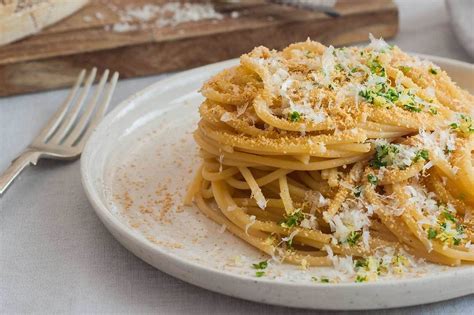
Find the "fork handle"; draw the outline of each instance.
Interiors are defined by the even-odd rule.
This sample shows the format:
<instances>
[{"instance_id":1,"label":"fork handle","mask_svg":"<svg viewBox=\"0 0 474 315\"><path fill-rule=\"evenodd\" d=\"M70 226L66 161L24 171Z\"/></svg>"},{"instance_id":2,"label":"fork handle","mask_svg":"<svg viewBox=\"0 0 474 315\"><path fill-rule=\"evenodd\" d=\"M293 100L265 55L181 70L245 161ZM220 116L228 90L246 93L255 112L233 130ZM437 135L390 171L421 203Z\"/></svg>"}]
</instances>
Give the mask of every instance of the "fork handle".
<instances>
[{"instance_id":1,"label":"fork handle","mask_svg":"<svg viewBox=\"0 0 474 315\"><path fill-rule=\"evenodd\" d=\"M4 193L10 185L15 179L23 170L25 168L31 164L37 165L36 164L40 156L40 152L29 150L25 150L22 154L12 161L11 165L0 175L0 197Z\"/></svg>"}]
</instances>

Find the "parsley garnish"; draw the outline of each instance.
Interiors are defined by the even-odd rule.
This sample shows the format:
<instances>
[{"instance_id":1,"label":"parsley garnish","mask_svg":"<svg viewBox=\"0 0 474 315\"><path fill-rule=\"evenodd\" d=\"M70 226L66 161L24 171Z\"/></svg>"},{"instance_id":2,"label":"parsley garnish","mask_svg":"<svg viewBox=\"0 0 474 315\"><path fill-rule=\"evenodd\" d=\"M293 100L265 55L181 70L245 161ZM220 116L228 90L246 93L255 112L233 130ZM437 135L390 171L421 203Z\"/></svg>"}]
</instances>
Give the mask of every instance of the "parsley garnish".
<instances>
[{"instance_id":1,"label":"parsley garnish","mask_svg":"<svg viewBox=\"0 0 474 315\"><path fill-rule=\"evenodd\" d=\"M461 239L455 238L453 238L453 244L455 245L459 245L461 241Z\"/></svg>"},{"instance_id":2,"label":"parsley garnish","mask_svg":"<svg viewBox=\"0 0 474 315\"><path fill-rule=\"evenodd\" d=\"M465 134L469 134L474 133L474 128L471 117L463 114L461 114L460 117L460 122L458 123L454 122L449 125L451 129L456 130L460 132Z\"/></svg>"},{"instance_id":3,"label":"parsley garnish","mask_svg":"<svg viewBox=\"0 0 474 315\"><path fill-rule=\"evenodd\" d=\"M358 260L355 260L355 267L358 268L364 268L368 266L368 263L366 259L362 259Z\"/></svg>"},{"instance_id":4,"label":"parsley garnish","mask_svg":"<svg viewBox=\"0 0 474 315\"><path fill-rule=\"evenodd\" d=\"M398 101L400 93L395 89L391 87L387 89L387 85L384 83L379 83L372 89L360 90L359 95L366 99L370 103L377 107L390 108L393 102Z\"/></svg>"},{"instance_id":5,"label":"parsley garnish","mask_svg":"<svg viewBox=\"0 0 474 315\"><path fill-rule=\"evenodd\" d=\"M268 265L268 261L262 261L256 264L252 264L253 268L256 269L266 269Z\"/></svg>"},{"instance_id":6,"label":"parsley garnish","mask_svg":"<svg viewBox=\"0 0 474 315\"><path fill-rule=\"evenodd\" d=\"M416 105L414 102L410 102L408 103L403 105L403 108L408 111L415 112L421 112L422 110L421 106L420 105Z\"/></svg>"},{"instance_id":7,"label":"parsley garnish","mask_svg":"<svg viewBox=\"0 0 474 315\"><path fill-rule=\"evenodd\" d=\"M434 115L438 114L438 110L434 107L429 107L429 110L432 115Z\"/></svg>"},{"instance_id":8,"label":"parsley garnish","mask_svg":"<svg viewBox=\"0 0 474 315\"><path fill-rule=\"evenodd\" d=\"M255 277L261 277L265 275L265 272L263 271L256 271L255 275L257 276Z\"/></svg>"},{"instance_id":9,"label":"parsley garnish","mask_svg":"<svg viewBox=\"0 0 474 315\"><path fill-rule=\"evenodd\" d=\"M429 158L429 152L427 150L423 149L418 151L417 152L413 160L414 162L418 162L420 159L424 159L426 162Z\"/></svg>"},{"instance_id":10,"label":"parsley garnish","mask_svg":"<svg viewBox=\"0 0 474 315\"><path fill-rule=\"evenodd\" d=\"M386 144L388 145L377 145L376 147L376 151L374 159L372 160L370 164L372 167L377 169L391 165L391 162L393 158L393 156L399 153L399 149L396 145L390 144Z\"/></svg>"},{"instance_id":11,"label":"parsley garnish","mask_svg":"<svg viewBox=\"0 0 474 315\"><path fill-rule=\"evenodd\" d=\"M408 66L400 66L399 69L405 74L409 72L409 70L410 72L412 68Z\"/></svg>"},{"instance_id":12,"label":"parsley garnish","mask_svg":"<svg viewBox=\"0 0 474 315\"><path fill-rule=\"evenodd\" d=\"M370 69L372 73L382 77L384 77L386 76L386 72L384 67L380 64L379 60L376 57L376 59L369 61L368 64L367 64Z\"/></svg>"},{"instance_id":13,"label":"parsley garnish","mask_svg":"<svg viewBox=\"0 0 474 315\"><path fill-rule=\"evenodd\" d=\"M367 177L367 178L369 182L370 183L374 185L377 185L378 181L378 179L375 175L371 174L370 173Z\"/></svg>"},{"instance_id":14,"label":"parsley garnish","mask_svg":"<svg viewBox=\"0 0 474 315\"><path fill-rule=\"evenodd\" d=\"M298 122L301 118L301 114L299 112L295 111L291 112L291 113L289 117L290 121L294 122Z\"/></svg>"},{"instance_id":15,"label":"parsley garnish","mask_svg":"<svg viewBox=\"0 0 474 315\"><path fill-rule=\"evenodd\" d=\"M367 280L367 276L365 276L357 275L355 282L359 282L358 283L362 282L366 282Z\"/></svg>"},{"instance_id":16,"label":"parsley garnish","mask_svg":"<svg viewBox=\"0 0 474 315\"><path fill-rule=\"evenodd\" d=\"M429 72L434 75L438 74L437 70L433 68L430 68Z\"/></svg>"},{"instance_id":17,"label":"parsley garnish","mask_svg":"<svg viewBox=\"0 0 474 315\"><path fill-rule=\"evenodd\" d=\"M320 277L322 278L314 277L314 275L311 279L316 282L324 283L328 283L330 282L329 278L325 277Z\"/></svg>"},{"instance_id":18,"label":"parsley garnish","mask_svg":"<svg viewBox=\"0 0 474 315\"><path fill-rule=\"evenodd\" d=\"M438 234L436 230L430 227L428 230L427 235L429 240L436 238L437 234Z\"/></svg>"},{"instance_id":19,"label":"parsley garnish","mask_svg":"<svg viewBox=\"0 0 474 315\"><path fill-rule=\"evenodd\" d=\"M301 210L302 209L297 209L291 214L286 216L284 220L281 223L280 221L280 226L287 228L290 228L299 225L300 222L304 219L304 215Z\"/></svg>"},{"instance_id":20,"label":"parsley garnish","mask_svg":"<svg viewBox=\"0 0 474 315\"><path fill-rule=\"evenodd\" d=\"M449 125L451 128L452 129L458 129L459 128L459 124L457 123L452 123Z\"/></svg>"},{"instance_id":21,"label":"parsley garnish","mask_svg":"<svg viewBox=\"0 0 474 315\"><path fill-rule=\"evenodd\" d=\"M252 267L255 269L257 269L256 274L255 272L256 277L261 277L265 275L265 271L262 271L267 268L268 264L268 261L261 261L261 262L254 264L252 264Z\"/></svg>"},{"instance_id":22,"label":"parsley garnish","mask_svg":"<svg viewBox=\"0 0 474 315\"><path fill-rule=\"evenodd\" d=\"M346 241L350 246L354 246L359 240L362 235L362 233L358 231L352 231L348 236Z\"/></svg>"},{"instance_id":23,"label":"parsley garnish","mask_svg":"<svg viewBox=\"0 0 474 315\"><path fill-rule=\"evenodd\" d=\"M443 216L448 220L454 223L456 223L456 219L453 214L452 214L447 211L443 211Z\"/></svg>"}]
</instances>

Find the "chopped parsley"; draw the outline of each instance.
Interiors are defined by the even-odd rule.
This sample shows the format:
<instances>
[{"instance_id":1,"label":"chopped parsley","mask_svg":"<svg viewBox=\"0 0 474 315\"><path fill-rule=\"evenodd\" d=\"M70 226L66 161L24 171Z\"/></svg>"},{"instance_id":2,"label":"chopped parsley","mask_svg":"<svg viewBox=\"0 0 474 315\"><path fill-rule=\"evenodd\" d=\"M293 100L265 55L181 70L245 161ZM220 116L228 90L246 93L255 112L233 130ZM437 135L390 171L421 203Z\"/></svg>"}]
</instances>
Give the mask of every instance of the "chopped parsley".
<instances>
[{"instance_id":1,"label":"chopped parsley","mask_svg":"<svg viewBox=\"0 0 474 315\"><path fill-rule=\"evenodd\" d=\"M438 74L438 71L436 69L432 68L430 68L429 71L431 74L436 75Z\"/></svg>"},{"instance_id":2,"label":"chopped parsley","mask_svg":"<svg viewBox=\"0 0 474 315\"><path fill-rule=\"evenodd\" d=\"M376 147L376 151L374 159L370 162L370 164L373 168L378 169L391 165L392 165L392 161L394 160L395 155L399 153L399 148L397 145L391 144L385 144L381 145L377 145Z\"/></svg>"},{"instance_id":3,"label":"chopped parsley","mask_svg":"<svg viewBox=\"0 0 474 315\"><path fill-rule=\"evenodd\" d=\"M429 152L427 150L423 149L418 151L413 159L413 160L415 163L419 161L420 159L424 159L426 162L429 158Z\"/></svg>"},{"instance_id":4,"label":"chopped parsley","mask_svg":"<svg viewBox=\"0 0 474 315\"><path fill-rule=\"evenodd\" d=\"M358 94L376 107L389 108L399 99L400 94L395 88L389 87L384 83L378 83L374 88L370 89L361 90Z\"/></svg>"},{"instance_id":5,"label":"chopped parsley","mask_svg":"<svg viewBox=\"0 0 474 315\"><path fill-rule=\"evenodd\" d=\"M459 124L457 123L452 123L449 125L451 128L452 129L458 129L459 128Z\"/></svg>"},{"instance_id":6,"label":"chopped parsley","mask_svg":"<svg viewBox=\"0 0 474 315\"><path fill-rule=\"evenodd\" d=\"M437 234L438 234L436 230L431 227L428 229L427 236L429 240L431 240L436 238Z\"/></svg>"},{"instance_id":7,"label":"chopped parsley","mask_svg":"<svg viewBox=\"0 0 474 315\"><path fill-rule=\"evenodd\" d=\"M299 112L295 111L293 111L289 116L290 121L294 122L298 122L301 118L301 114Z\"/></svg>"},{"instance_id":8,"label":"chopped parsley","mask_svg":"<svg viewBox=\"0 0 474 315\"><path fill-rule=\"evenodd\" d=\"M386 77L386 73L385 69L380 63L377 57L376 59L372 60L367 63L367 66L370 68L371 72L372 73L382 77Z\"/></svg>"},{"instance_id":9,"label":"chopped parsley","mask_svg":"<svg viewBox=\"0 0 474 315\"><path fill-rule=\"evenodd\" d=\"M367 280L367 276L357 275L355 282L359 283L363 282L367 282L368 278Z\"/></svg>"},{"instance_id":10,"label":"chopped parsley","mask_svg":"<svg viewBox=\"0 0 474 315\"><path fill-rule=\"evenodd\" d=\"M284 227L285 228L290 228L299 225L304 218L304 215L301 209L297 209L291 214L286 216L284 220L280 222L280 226Z\"/></svg>"},{"instance_id":11,"label":"chopped parsley","mask_svg":"<svg viewBox=\"0 0 474 315\"><path fill-rule=\"evenodd\" d=\"M405 74L411 71L412 68L408 66L400 66L399 69Z\"/></svg>"},{"instance_id":12,"label":"chopped parsley","mask_svg":"<svg viewBox=\"0 0 474 315\"><path fill-rule=\"evenodd\" d=\"M433 115L439 114L438 113L438 112L437 108L433 107L429 107L429 112Z\"/></svg>"},{"instance_id":13,"label":"chopped parsley","mask_svg":"<svg viewBox=\"0 0 474 315\"><path fill-rule=\"evenodd\" d=\"M378 180L377 176L376 176L372 174L368 174L367 178L370 184L371 183L373 185L377 185L378 181Z\"/></svg>"},{"instance_id":14,"label":"chopped parsley","mask_svg":"<svg viewBox=\"0 0 474 315\"><path fill-rule=\"evenodd\" d=\"M455 238L453 238L453 244L457 246L458 245L461 243L461 239Z\"/></svg>"},{"instance_id":15,"label":"chopped parsley","mask_svg":"<svg viewBox=\"0 0 474 315\"><path fill-rule=\"evenodd\" d=\"M261 261L261 262L254 264L252 264L252 267L255 269L266 269L268 265L268 261Z\"/></svg>"},{"instance_id":16,"label":"chopped parsley","mask_svg":"<svg viewBox=\"0 0 474 315\"><path fill-rule=\"evenodd\" d=\"M460 119L458 123L454 122L449 125L452 129L464 134L470 134L474 133L474 128L471 117L463 114L460 114Z\"/></svg>"},{"instance_id":17,"label":"chopped parsley","mask_svg":"<svg viewBox=\"0 0 474 315\"><path fill-rule=\"evenodd\" d=\"M355 267L358 268L364 268L368 266L368 261L365 259L357 259L359 260L355 260Z\"/></svg>"},{"instance_id":18,"label":"chopped parsley","mask_svg":"<svg viewBox=\"0 0 474 315\"><path fill-rule=\"evenodd\" d=\"M350 246L354 246L359 240L361 238L362 234L360 231L351 231L348 236L346 241Z\"/></svg>"},{"instance_id":19,"label":"chopped parsley","mask_svg":"<svg viewBox=\"0 0 474 315\"><path fill-rule=\"evenodd\" d=\"M330 282L329 278L323 276L319 278L314 276L311 279L316 282L325 283L330 283Z\"/></svg>"},{"instance_id":20,"label":"chopped parsley","mask_svg":"<svg viewBox=\"0 0 474 315\"><path fill-rule=\"evenodd\" d=\"M257 270L255 274L256 277L261 277L265 275L265 271L262 271L267 268L268 264L268 261L261 261L261 262L254 264L252 264L252 267Z\"/></svg>"},{"instance_id":21,"label":"chopped parsley","mask_svg":"<svg viewBox=\"0 0 474 315\"><path fill-rule=\"evenodd\" d=\"M422 108L420 104L415 104L415 102L409 102L405 104L403 104L403 109L413 112L417 112L417 113L422 111Z\"/></svg>"},{"instance_id":22,"label":"chopped parsley","mask_svg":"<svg viewBox=\"0 0 474 315\"><path fill-rule=\"evenodd\" d=\"M454 215L447 211L443 211L443 216L448 220L454 223L456 223L456 217L455 219Z\"/></svg>"}]
</instances>

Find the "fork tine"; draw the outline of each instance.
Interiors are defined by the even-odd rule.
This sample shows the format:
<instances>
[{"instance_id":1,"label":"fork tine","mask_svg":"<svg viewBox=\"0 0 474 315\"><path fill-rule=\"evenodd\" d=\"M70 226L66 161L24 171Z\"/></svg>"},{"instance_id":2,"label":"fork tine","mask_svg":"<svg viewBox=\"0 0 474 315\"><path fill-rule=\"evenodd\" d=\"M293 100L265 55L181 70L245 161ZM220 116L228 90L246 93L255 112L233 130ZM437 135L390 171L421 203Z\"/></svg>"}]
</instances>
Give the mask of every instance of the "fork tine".
<instances>
[{"instance_id":1,"label":"fork tine","mask_svg":"<svg viewBox=\"0 0 474 315\"><path fill-rule=\"evenodd\" d=\"M52 137L48 142L54 144L60 144L62 139L67 135L71 128L81 109L93 83L96 75L97 70L98 69L94 67L88 77L81 93L76 103L72 106L61 124L58 129Z\"/></svg>"},{"instance_id":2,"label":"fork tine","mask_svg":"<svg viewBox=\"0 0 474 315\"><path fill-rule=\"evenodd\" d=\"M86 141L97 125L102 119L106 113L119 77L119 73L116 71L111 79L103 100L97 109L94 116L90 122L85 133L76 145L82 152L82 150Z\"/></svg>"},{"instance_id":3,"label":"fork tine","mask_svg":"<svg viewBox=\"0 0 474 315\"><path fill-rule=\"evenodd\" d=\"M96 89L93 99L88 103L78 122L64 141L64 145L68 146L72 146L77 140L80 136L84 130L90 117L93 112L100 97L103 91L109 75L109 71L110 70L106 69L101 77L100 82Z\"/></svg>"},{"instance_id":4,"label":"fork tine","mask_svg":"<svg viewBox=\"0 0 474 315\"><path fill-rule=\"evenodd\" d=\"M74 98L85 76L86 70L82 69L78 77L73 88L66 99L62 106L60 107L43 128L38 135L33 141L33 144L39 144L43 143L52 135L59 125L63 119L65 115L70 104Z\"/></svg>"}]
</instances>

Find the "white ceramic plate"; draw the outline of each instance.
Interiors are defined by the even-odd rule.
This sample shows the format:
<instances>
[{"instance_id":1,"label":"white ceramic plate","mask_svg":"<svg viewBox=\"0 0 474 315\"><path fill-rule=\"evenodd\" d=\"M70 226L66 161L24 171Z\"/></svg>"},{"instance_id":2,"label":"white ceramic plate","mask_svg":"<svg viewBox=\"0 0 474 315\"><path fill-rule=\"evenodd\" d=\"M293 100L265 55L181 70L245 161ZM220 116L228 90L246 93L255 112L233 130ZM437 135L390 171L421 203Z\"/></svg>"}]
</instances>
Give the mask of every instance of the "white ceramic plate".
<instances>
[{"instance_id":1,"label":"white ceramic plate","mask_svg":"<svg viewBox=\"0 0 474 315\"><path fill-rule=\"evenodd\" d=\"M197 150L190 133L195 129L198 118L197 110L202 98L197 92L203 82L220 70L236 64L236 59L183 72L168 79L160 81L126 100L105 118L89 140L82 157L82 177L85 190L99 217L110 231L126 248L145 261L159 269L180 279L207 289L232 296L260 302L295 307L319 309L368 309L406 306L443 300L474 293L474 268L470 266L453 268L429 265L419 265L417 273L401 279L388 278L372 283L354 283L320 284L310 281L313 275L332 275L332 269L320 268L301 269L297 266L270 264L265 277L257 278L251 264L260 261L266 257L199 213L197 209L181 207L181 199L198 163ZM474 66L465 63L441 58L429 57L447 71L460 85L474 92Z\"/></svg>"}]
</instances>

